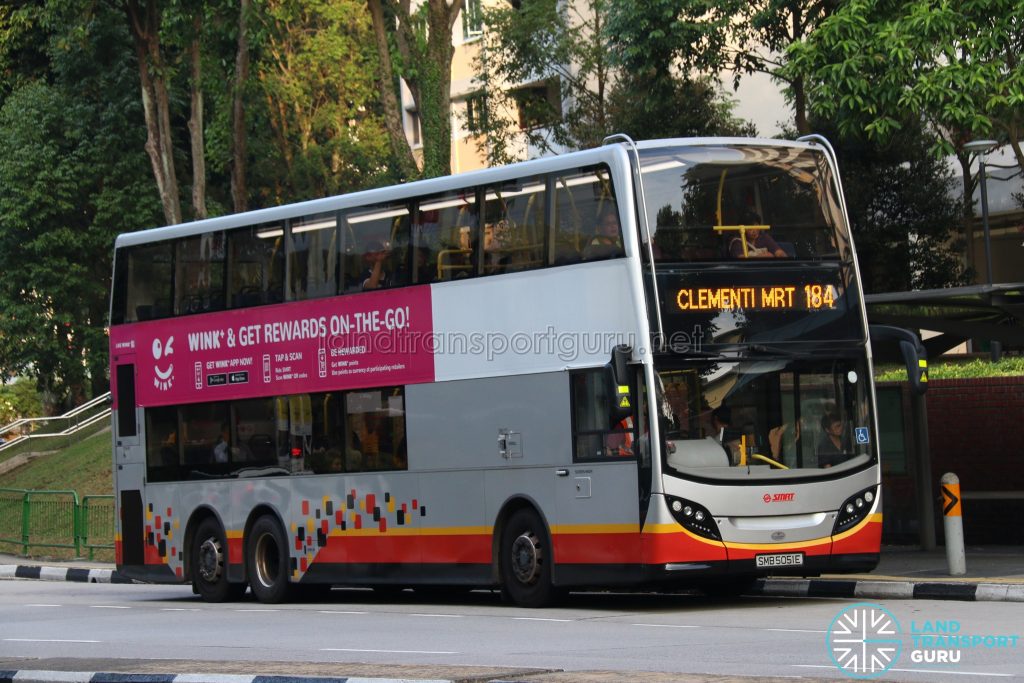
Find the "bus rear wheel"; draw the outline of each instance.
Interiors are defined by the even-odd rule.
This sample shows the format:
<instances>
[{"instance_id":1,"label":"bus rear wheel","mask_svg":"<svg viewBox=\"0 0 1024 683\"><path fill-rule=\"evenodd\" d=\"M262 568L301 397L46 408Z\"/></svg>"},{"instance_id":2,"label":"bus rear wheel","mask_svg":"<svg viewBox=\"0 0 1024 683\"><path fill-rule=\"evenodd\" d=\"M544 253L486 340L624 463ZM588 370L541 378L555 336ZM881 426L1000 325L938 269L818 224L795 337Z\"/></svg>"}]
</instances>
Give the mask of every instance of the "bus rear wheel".
<instances>
[{"instance_id":1,"label":"bus rear wheel","mask_svg":"<svg viewBox=\"0 0 1024 683\"><path fill-rule=\"evenodd\" d=\"M503 528L499 556L502 596L520 606L534 608L550 604L556 598L556 591L552 583L552 559L551 544L545 528L537 514L528 509L522 509L512 514Z\"/></svg>"},{"instance_id":2,"label":"bus rear wheel","mask_svg":"<svg viewBox=\"0 0 1024 683\"><path fill-rule=\"evenodd\" d=\"M194 536L190 560L193 586L196 592L207 602L215 603L236 600L242 597L246 588L246 583L230 583L227 578L226 570L227 560L227 544L225 532L217 521L208 517L200 523Z\"/></svg>"},{"instance_id":3,"label":"bus rear wheel","mask_svg":"<svg viewBox=\"0 0 1024 683\"><path fill-rule=\"evenodd\" d=\"M291 586L289 582L289 556L286 536L280 524L274 516L264 515L256 520L252 527L246 544L247 554L247 568L253 593L260 602L274 604L284 602L289 597Z\"/></svg>"}]
</instances>

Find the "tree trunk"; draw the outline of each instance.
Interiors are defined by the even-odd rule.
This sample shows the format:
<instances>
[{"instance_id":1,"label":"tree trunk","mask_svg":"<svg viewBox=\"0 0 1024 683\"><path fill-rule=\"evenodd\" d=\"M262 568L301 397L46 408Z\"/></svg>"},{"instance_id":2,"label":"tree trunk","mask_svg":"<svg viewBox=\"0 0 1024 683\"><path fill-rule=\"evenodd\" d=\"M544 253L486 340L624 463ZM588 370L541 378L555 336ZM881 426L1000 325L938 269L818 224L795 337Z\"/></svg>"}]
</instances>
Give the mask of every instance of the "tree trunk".
<instances>
[{"instance_id":1,"label":"tree trunk","mask_svg":"<svg viewBox=\"0 0 1024 683\"><path fill-rule=\"evenodd\" d=\"M451 64L454 51L451 38L452 27L462 4L461 0L457 0L449 7L446 0L428 0L427 52L426 59L419 67L423 77L420 83L422 106L420 117L423 130L423 177L447 176L451 171Z\"/></svg>"},{"instance_id":2,"label":"tree trunk","mask_svg":"<svg viewBox=\"0 0 1024 683\"><path fill-rule=\"evenodd\" d=\"M193 19L193 34L189 49L191 73L191 103L188 127L190 134L193 176L192 181L192 198L194 217L197 221L207 217L204 136L204 98L202 88L202 75L200 45L202 26L202 15L198 10Z\"/></svg>"},{"instance_id":3,"label":"tree trunk","mask_svg":"<svg viewBox=\"0 0 1024 683\"><path fill-rule=\"evenodd\" d=\"M249 72L249 55L247 22L250 9L250 0L240 0L239 11L238 39L236 55L232 108L232 146L231 189L234 212L242 212L247 210L247 185L246 181L247 145L247 134L243 95Z\"/></svg>"},{"instance_id":4,"label":"tree trunk","mask_svg":"<svg viewBox=\"0 0 1024 683\"><path fill-rule=\"evenodd\" d=\"M399 172L403 180L419 178L419 169L408 142L403 125L401 112L395 86L396 82L387 35L387 28L385 24L381 0L366 0L370 12L379 61L377 82L381 97L386 127L393 156L399 166Z\"/></svg>"},{"instance_id":5,"label":"tree trunk","mask_svg":"<svg viewBox=\"0 0 1024 683\"><path fill-rule=\"evenodd\" d=\"M138 60L144 112L147 131L146 151L150 158L167 225L181 223L181 211L179 190L173 160L168 94L165 80L167 71L161 55L159 37L160 15L156 0L147 0L144 10L138 0L125 0L125 8Z\"/></svg>"}]
</instances>

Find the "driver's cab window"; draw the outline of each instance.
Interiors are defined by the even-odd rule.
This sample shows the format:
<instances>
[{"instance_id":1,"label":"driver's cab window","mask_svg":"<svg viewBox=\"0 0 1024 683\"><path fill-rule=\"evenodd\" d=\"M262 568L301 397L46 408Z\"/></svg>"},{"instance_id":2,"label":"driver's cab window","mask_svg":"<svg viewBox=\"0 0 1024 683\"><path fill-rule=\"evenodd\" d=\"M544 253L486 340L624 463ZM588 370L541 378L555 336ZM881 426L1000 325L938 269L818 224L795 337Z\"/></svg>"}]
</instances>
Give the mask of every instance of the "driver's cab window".
<instances>
[{"instance_id":1,"label":"driver's cab window","mask_svg":"<svg viewBox=\"0 0 1024 683\"><path fill-rule=\"evenodd\" d=\"M636 422L633 415L622 417L613 409L614 399L606 370L601 368L571 373L570 377L572 396L574 447L574 458L575 462L634 457L637 453L636 434Z\"/></svg>"}]
</instances>

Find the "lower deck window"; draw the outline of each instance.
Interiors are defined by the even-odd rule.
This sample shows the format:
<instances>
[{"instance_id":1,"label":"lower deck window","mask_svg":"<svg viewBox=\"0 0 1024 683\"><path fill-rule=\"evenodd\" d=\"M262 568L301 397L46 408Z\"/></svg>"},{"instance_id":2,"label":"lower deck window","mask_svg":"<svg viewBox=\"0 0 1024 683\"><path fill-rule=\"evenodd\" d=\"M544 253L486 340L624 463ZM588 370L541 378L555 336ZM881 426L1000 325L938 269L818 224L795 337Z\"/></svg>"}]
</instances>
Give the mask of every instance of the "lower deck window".
<instances>
[{"instance_id":1,"label":"lower deck window","mask_svg":"<svg viewBox=\"0 0 1024 683\"><path fill-rule=\"evenodd\" d=\"M358 391L305 394L234 401L151 408L146 410L146 441L147 475L150 482L296 474L348 473L407 469L404 387L385 387Z\"/></svg>"}]
</instances>

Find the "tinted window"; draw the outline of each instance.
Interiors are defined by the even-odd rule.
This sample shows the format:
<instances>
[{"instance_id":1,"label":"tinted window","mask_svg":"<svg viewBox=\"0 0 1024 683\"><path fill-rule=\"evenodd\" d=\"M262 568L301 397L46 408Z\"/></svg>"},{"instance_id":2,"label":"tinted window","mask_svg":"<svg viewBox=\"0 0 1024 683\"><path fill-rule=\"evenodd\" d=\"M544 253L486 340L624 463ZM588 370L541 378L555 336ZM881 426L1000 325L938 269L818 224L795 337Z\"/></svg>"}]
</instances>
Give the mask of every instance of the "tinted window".
<instances>
[{"instance_id":1,"label":"tinted window","mask_svg":"<svg viewBox=\"0 0 1024 683\"><path fill-rule=\"evenodd\" d=\"M229 287L228 291L230 307L237 308L284 301L284 230L282 224L275 224L245 228L228 233L229 275L228 279Z\"/></svg>"}]
</instances>

